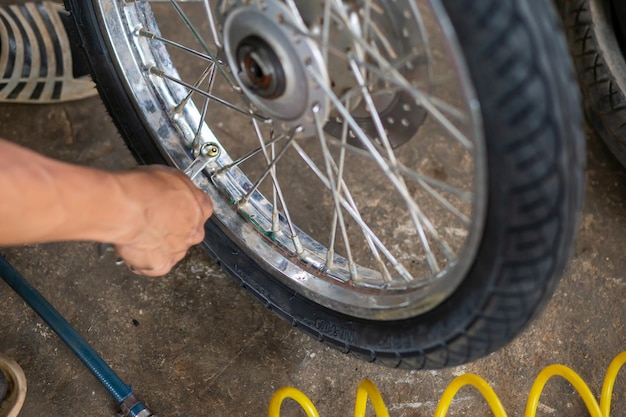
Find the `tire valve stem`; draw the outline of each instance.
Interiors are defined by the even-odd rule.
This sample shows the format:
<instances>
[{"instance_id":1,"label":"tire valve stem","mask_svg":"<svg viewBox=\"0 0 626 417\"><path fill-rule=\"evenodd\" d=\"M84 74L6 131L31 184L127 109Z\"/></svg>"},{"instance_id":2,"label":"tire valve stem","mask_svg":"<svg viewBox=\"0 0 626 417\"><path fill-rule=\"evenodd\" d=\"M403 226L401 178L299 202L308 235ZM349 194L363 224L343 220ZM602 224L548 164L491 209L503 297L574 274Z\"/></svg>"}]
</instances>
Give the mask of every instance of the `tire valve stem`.
<instances>
[{"instance_id":1,"label":"tire valve stem","mask_svg":"<svg viewBox=\"0 0 626 417\"><path fill-rule=\"evenodd\" d=\"M209 142L201 146L199 151L199 155L195 158L184 172L192 181L212 162L220 155L221 151L220 147L215 143Z\"/></svg>"},{"instance_id":2,"label":"tire valve stem","mask_svg":"<svg viewBox=\"0 0 626 417\"><path fill-rule=\"evenodd\" d=\"M220 154L220 150L218 146L214 143L207 143L201 147L201 154L205 156L210 158L214 158L216 157Z\"/></svg>"}]
</instances>

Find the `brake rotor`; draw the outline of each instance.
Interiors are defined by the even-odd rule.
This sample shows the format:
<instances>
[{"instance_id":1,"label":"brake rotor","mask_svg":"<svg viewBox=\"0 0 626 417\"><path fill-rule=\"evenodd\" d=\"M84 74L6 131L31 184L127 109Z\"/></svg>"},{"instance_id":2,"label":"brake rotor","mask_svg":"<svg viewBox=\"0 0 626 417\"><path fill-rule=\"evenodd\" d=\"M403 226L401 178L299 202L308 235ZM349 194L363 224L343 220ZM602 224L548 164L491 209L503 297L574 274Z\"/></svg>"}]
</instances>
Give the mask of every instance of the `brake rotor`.
<instances>
[{"instance_id":1,"label":"brake rotor","mask_svg":"<svg viewBox=\"0 0 626 417\"><path fill-rule=\"evenodd\" d=\"M273 119L275 131L288 135L297 129L302 136L314 136L316 132L313 108L326 120L324 130L331 135L340 138L343 131L343 118L330 104L330 100L308 73L312 70L339 99L344 102L359 127L374 141L380 142L376 121L372 116L360 93L360 87L346 57L361 63L360 68L377 67L372 57L365 51L364 43L373 48L406 79L418 85L422 91L430 83L430 55L420 18L396 2L371 2L367 21L368 33L363 34L364 6L361 1L345 3L342 11L342 24L325 24L325 3L306 0L293 0L291 8L280 0L221 0L216 8L218 21L223 28L224 48L229 65L247 98L255 110ZM425 120L426 111L417 104L414 95L401 89L399 85L375 72L361 69L361 74L373 99L379 119L392 147L401 146L413 137ZM333 53L323 49L319 38L325 29ZM350 129L347 141L354 145L363 146Z\"/></svg>"},{"instance_id":2,"label":"brake rotor","mask_svg":"<svg viewBox=\"0 0 626 417\"><path fill-rule=\"evenodd\" d=\"M430 75L430 59L426 36L419 16L403 7L400 2L383 1L370 4L369 34L361 34L369 44L407 80L422 90L429 85ZM411 139L422 125L426 117L426 111L417 104L414 96L402 89L391 80L382 79L381 74L366 71L365 77L368 88L374 102L380 121L392 147L399 147ZM361 129L376 142L380 142L378 129L365 103L361 99L351 108L351 114ZM332 117L326 125L325 130L334 137L340 137L344 122L341 117ZM361 147L360 141L355 138L355 134L349 129L348 142ZM361 16L363 9L361 2L351 5ZM378 66L370 56L365 62L373 67ZM330 74L336 74L333 69ZM363 20L363 16L358 17Z\"/></svg>"}]
</instances>

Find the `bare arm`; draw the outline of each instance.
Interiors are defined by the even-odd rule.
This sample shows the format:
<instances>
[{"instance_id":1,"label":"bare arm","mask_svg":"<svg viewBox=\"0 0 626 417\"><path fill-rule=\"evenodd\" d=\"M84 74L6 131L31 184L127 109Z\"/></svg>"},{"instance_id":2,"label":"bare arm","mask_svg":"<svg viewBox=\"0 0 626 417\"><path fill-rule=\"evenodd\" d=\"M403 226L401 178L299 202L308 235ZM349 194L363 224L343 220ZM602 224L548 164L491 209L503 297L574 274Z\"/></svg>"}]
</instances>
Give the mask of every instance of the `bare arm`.
<instances>
[{"instance_id":1,"label":"bare arm","mask_svg":"<svg viewBox=\"0 0 626 417\"><path fill-rule=\"evenodd\" d=\"M200 242L204 235L203 225L213 211L209 196L199 191L181 172L164 167L146 167L115 173L77 166L53 160L0 139L0 245L11 245L72 240L87 240L113 243L118 253L135 272L147 275L162 275L184 256L189 247Z\"/></svg>"}]
</instances>

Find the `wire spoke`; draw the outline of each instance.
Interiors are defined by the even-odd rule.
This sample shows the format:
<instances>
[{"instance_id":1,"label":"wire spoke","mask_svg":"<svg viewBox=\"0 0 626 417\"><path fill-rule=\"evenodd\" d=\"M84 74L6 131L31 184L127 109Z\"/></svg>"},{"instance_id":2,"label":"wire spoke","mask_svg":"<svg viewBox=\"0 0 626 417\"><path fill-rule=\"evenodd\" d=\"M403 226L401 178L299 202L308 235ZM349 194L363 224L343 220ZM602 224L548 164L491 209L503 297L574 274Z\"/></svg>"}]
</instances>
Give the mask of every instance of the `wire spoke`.
<instances>
[{"instance_id":1,"label":"wire spoke","mask_svg":"<svg viewBox=\"0 0 626 417\"><path fill-rule=\"evenodd\" d=\"M376 51L367 44L361 38L357 37L358 41L362 46L367 45L368 52L377 60L379 64L392 73L394 77L385 76L386 80L395 84L412 95L418 103L446 129L463 147L469 150L473 148L472 142L448 119L431 99L430 95L412 86L409 81L405 78ZM383 72L379 75L385 75ZM443 102L440 99L438 103Z\"/></svg>"},{"instance_id":2,"label":"wire spoke","mask_svg":"<svg viewBox=\"0 0 626 417\"><path fill-rule=\"evenodd\" d=\"M354 58L357 65L363 68L371 75L375 75L379 78L370 77L370 81L367 84L368 88L372 88L381 80L392 83L395 87L379 88L370 94L373 96L405 91L405 88L386 75L376 67L366 62L362 62ZM428 95L429 99L436 108L461 122L467 122L468 118L464 115L460 109L444 100L432 95ZM426 85L432 86L449 83L454 77L452 76L441 76L437 78L428 80ZM353 87L343 95L350 97L357 95L360 87ZM417 89L421 87L421 83L416 83L411 85L413 89ZM348 59L348 55L344 53L342 58Z\"/></svg>"},{"instance_id":3,"label":"wire spoke","mask_svg":"<svg viewBox=\"0 0 626 417\"><path fill-rule=\"evenodd\" d=\"M297 230L293 222L281 188L276 175L276 156L274 153L274 144L271 145L272 154L271 156L267 153L266 146L263 136L257 121L253 119L253 124L256 136L261 146L266 162L270 168L269 172L272 180L273 188L272 229L273 232L277 232L280 230L279 223L279 217L277 199L279 200L283 209L291 233L290 237L294 245L296 254L301 255L304 251L304 250L299 238Z\"/></svg>"},{"instance_id":4,"label":"wire spoke","mask_svg":"<svg viewBox=\"0 0 626 417\"><path fill-rule=\"evenodd\" d=\"M402 188L398 190L401 194L409 206L415 209L410 211L412 220L417 230L427 255L427 258L433 272L438 272L440 269L426 237L424 233L424 224L432 237L436 240L442 251L449 260L453 259L452 251L449 245L445 240L441 238L433 227L428 226L429 222L427 218L421 214L422 212L419 206L411 196L402 177L396 177ZM365 83L366 82L353 59L350 63L353 73L357 82L361 88L362 95L365 100L380 139L387 153L390 162L393 167L397 166L398 162L387 135L374 102ZM460 215L462 219L466 218L438 193L434 192L432 195L447 208L452 208L451 212L456 215ZM431 191L435 191L428 187Z\"/></svg>"},{"instance_id":5,"label":"wire spoke","mask_svg":"<svg viewBox=\"0 0 626 417\"><path fill-rule=\"evenodd\" d=\"M461 200L470 202L474 199L472 193L465 192L456 187L444 182L419 173L407 167L398 161L396 166L390 166L391 170L406 176L417 182L423 182L444 191L454 195ZM339 140L331 136L327 136L328 140L332 141L333 145L343 148L355 154L373 161L376 159L367 151L349 144L340 142ZM385 163L390 164L390 162L382 156Z\"/></svg>"},{"instance_id":6,"label":"wire spoke","mask_svg":"<svg viewBox=\"0 0 626 417\"><path fill-rule=\"evenodd\" d=\"M270 122L271 120L263 116L240 107L221 98L202 90L197 87L186 82L178 78L169 75L162 70L155 67L149 67L147 69L149 73L169 80L185 87L201 95L209 98L227 107L252 118L257 119L263 122Z\"/></svg>"},{"instance_id":7,"label":"wire spoke","mask_svg":"<svg viewBox=\"0 0 626 417\"><path fill-rule=\"evenodd\" d=\"M205 124L206 116L208 111L208 107L210 102L210 98L204 97L202 109L198 124L192 145L192 149L195 151L199 150L200 146L200 140L201 136L202 128ZM215 66L213 65L209 74L209 78L207 84L207 92L211 93L215 77ZM191 95L190 91L189 98Z\"/></svg>"},{"instance_id":8,"label":"wire spoke","mask_svg":"<svg viewBox=\"0 0 626 417\"><path fill-rule=\"evenodd\" d=\"M324 16L323 21L321 42L322 52L324 58L324 62L328 62L329 42L330 30L331 18L330 20L331 10L331 6L329 0L324 3ZM305 36L309 36L308 32Z\"/></svg>"},{"instance_id":9,"label":"wire spoke","mask_svg":"<svg viewBox=\"0 0 626 417\"><path fill-rule=\"evenodd\" d=\"M337 179L338 189L337 193L340 195L345 190L346 197L349 203L358 214L359 212L358 207L345 183L343 177L346 153L346 147L340 147L339 164L338 166L328 150L325 154L329 156L328 160L331 164L333 169L336 173ZM385 281L389 283L389 282L393 281L388 269L372 239L367 233L364 233L365 240L379 267ZM338 213L336 209L333 213L333 218L331 230L331 244L334 244L334 238L338 217ZM348 125L343 123L341 139L342 143L347 143ZM324 134L324 140L325 146L327 149L327 138Z\"/></svg>"},{"instance_id":10,"label":"wire spoke","mask_svg":"<svg viewBox=\"0 0 626 417\"><path fill-rule=\"evenodd\" d=\"M272 190L272 199L273 203L272 212L272 232L277 234L280 230L280 217L277 202L278 194L276 186ZM270 145L271 155L271 159L276 159L276 146L273 144ZM276 177L276 168L274 167L272 172L273 178ZM273 130L270 135L271 139L274 135Z\"/></svg>"},{"instance_id":11,"label":"wire spoke","mask_svg":"<svg viewBox=\"0 0 626 417\"><path fill-rule=\"evenodd\" d=\"M363 232L363 233L368 235L374 243L385 256L400 275L408 282L414 281L414 279L406 269L388 249L379 237L371 229L359 214L345 198L339 195L337 198L344 209L359 226ZM296 143L293 144L294 148L309 167L319 179L323 185L330 189L330 185L328 179L300 146Z\"/></svg>"},{"instance_id":12,"label":"wire spoke","mask_svg":"<svg viewBox=\"0 0 626 417\"><path fill-rule=\"evenodd\" d=\"M278 142L286 138L286 135L278 135L272 139L263 146L254 149L246 154L242 157L226 165L225 165L214 171L214 174L218 174L235 167L257 155L264 150L267 146L274 146Z\"/></svg>"},{"instance_id":13,"label":"wire spoke","mask_svg":"<svg viewBox=\"0 0 626 417\"><path fill-rule=\"evenodd\" d=\"M214 62L218 62L215 56L211 51L204 39L200 34L195 28L193 24L181 8L179 4L174 0L170 0L170 3L174 8L181 19L185 24L195 38L200 44L206 53ZM241 90L239 87L231 78L220 65L218 68L220 72L234 91L241 92Z\"/></svg>"},{"instance_id":14,"label":"wire spoke","mask_svg":"<svg viewBox=\"0 0 626 417\"><path fill-rule=\"evenodd\" d=\"M332 168L330 161L332 158L328 149L323 130L323 125L320 119L319 108L314 108L314 113L317 135L319 139L327 174L328 182L333 200L334 208L336 213L344 244L349 264L350 277L354 280L358 280L358 274L352 253L350 242L340 205L339 196L339 191L334 180ZM341 176L338 181L342 182Z\"/></svg>"},{"instance_id":15,"label":"wire spoke","mask_svg":"<svg viewBox=\"0 0 626 417\"><path fill-rule=\"evenodd\" d=\"M218 49L220 49L223 47L219 33L217 29L217 25L213 13L213 8L211 7L210 0L204 0L205 9L211 30L214 42Z\"/></svg>"},{"instance_id":16,"label":"wire spoke","mask_svg":"<svg viewBox=\"0 0 626 417\"><path fill-rule=\"evenodd\" d=\"M342 103L328 86L326 86L321 78L311 67L307 67L307 71L317 83L320 88L322 88L335 107L341 114L346 122L349 123L352 130L356 136L364 146L372 155L374 160L396 189L404 199L409 209L421 221L417 224L423 224L423 226L437 243L448 260L453 261L453 252L448 245L439 235L430 221L426 218L412 198L406 192L406 188L382 155L378 151L375 146L369 139L365 133ZM438 273L437 266L428 262L434 273Z\"/></svg>"},{"instance_id":17,"label":"wire spoke","mask_svg":"<svg viewBox=\"0 0 626 417\"><path fill-rule=\"evenodd\" d=\"M214 74L215 67L214 63L205 69L197 81L192 85L197 89L199 89L201 84L208 76L212 80L213 78L212 74ZM194 90L190 90L187 94L174 109L174 113L179 113L187 104L195 92ZM211 94L212 82L207 86L207 93ZM209 97L204 96L205 101L209 100ZM204 118L200 119L204 121Z\"/></svg>"},{"instance_id":18,"label":"wire spoke","mask_svg":"<svg viewBox=\"0 0 626 417\"><path fill-rule=\"evenodd\" d=\"M327 257L326 264L328 268L333 267L335 242L339 218L339 214L336 209L333 213L333 217L331 223L329 243L329 249L327 253ZM343 171L345 159L346 149L343 146L340 150L340 159L339 168L337 174L337 181L341 184L343 181ZM348 124L342 124L341 141L342 145L347 143L348 129ZM324 137L326 139L325 134Z\"/></svg>"},{"instance_id":19,"label":"wire spoke","mask_svg":"<svg viewBox=\"0 0 626 417\"><path fill-rule=\"evenodd\" d=\"M247 191L246 195L243 196L242 200L248 200L252 194L256 191L260 185L267 177L278 162L285 155L287 151L295 142L295 138L296 132L289 136L286 143L278 154L268 165L251 188Z\"/></svg>"},{"instance_id":20,"label":"wire spoke","mask_svg":"<svg viewBox=\"0 0 626 417\"><path fill-rule=\"evenodd\" d=\"M362 21L363 19L362 28L362 32L364 39L369 39L370 27L372 23L371 18L372 0L367 0L362 8L363 12ZM326 2L329 3L331 2Z\"/></svg>"},{"instance_id":21,"label":"wire spoke","mask_svg":"<svg viewBox=\"0 0 626 417\"><path fill-rule=\"evenodd\" d=\"M435 189L435 188L453 195L462 201L469 202L473 201L473 194L464 191L452 185L417 172L407 167L398 161L396 166L391 166L391 162L383 156L381 156L386 164L390 165L391 170L399 174L407 176L410 179L418 183L430 194L441 202L441 204L465 223L470 220L464 215L448 200ZM326 136L327 140L331 141L334 145L339 147L364 158L374 161L375 159L370 152L338 140L332 136ZM345 124L345 130L349 124Z\"/></svg>"},{"instance_id":22,"label":"wire spoke","mask_svg":"<svg viewBox=\"0 0 626 417\"><path fill-rule=\"evenodd\" d=\"M293 0L285 0L285 2L290 10L293 17L297 19L298 23L302 25L303 26L305 26L305 23L296 4Z\"/></svg>"},{"instance_id":23,"label":"wire spoke","mask_svg":"<svg viewBox=\"0 0 626 417\"><path fill-rule=\"evenodd\" d=\"M438 273L440 268L435 255L432 250L424 229L425 219L418 214L422 212L411 196L402 177L394 176L396 187L409 207L413 206L414 210L410 210L410 215L418 233L419 238L426 253L427 260L430 268L433 273ZM394 151L391 146L383 125L374 103L365 84L363 76L355 64L351 59L350 66L357 82L361 87L362 96L365 100L376 129L378 135L384 147L392 166L396 166L397 162ZM363 142L372 143L366 138L358 138ZM373 145L369 152L377 152Z\"/></svg>"},{"instance_id":24,"label":"wire spoke","mask_svg":"<svg viewBox=\"0 0 626 417\"><path fill-rule=\"evenodd\" d=\"M371 56L382 70L366 62L358 60L346 54L346 52L331 45L323 44L324 40L319 38L316 34L312 34L292 25L290 27L297 31L302 35L316 41L333 53L347 60L354 59L358 65L371 71L384 80L390 82L412 95L419 105L420 105L430 114L465 148L469 150L473 148L472 142L445 116L443 112L449 109L452 116L461 113L451 105L439 98L435 99L429 94L420 90L413 85L401 74L396 66L387 61L373 46L368 43L358 34L354 33L353 29L347 22L349 18L345 14L341 7L335 5L335 9L341 17L341 22L345 27L348 34L351 38ZM443 106L443 110L439 108Z\"/></svg>"},{"instance_id":25,"label":"wire spoke","mask_svg":"<svg viewBox=\"0 0 626 417\"><path fill-rule=\"evenodd\" d=\"M167 45L171 46L175 48L183 51L191 55L213 63L224 64L220 61L215 60L213 56L199 52L194 49L169 39L162 37L151 32L143 28L142 28L137 32L139 36L145 37L151 40L159 41Z\"/></svg>"},{"instance_id":26,"label":"wire spoke","mask_svg":"<svg viewBox=\"0 0 626 417\"><path fill-rule=\"evenodd\" d=\"M355 62L360 66L377 75L386 81L392 83L402 90L411 94L422 107L426 110L466 149L471 150L473 146L472 142L442 113L445 112L462 121L466 119L457 108L441 99L426 93L411 85L407 80L403 78L399 80L390 76L371 64L359 61L355 59Z\"/></svg>"},{"instance_id":27,"label":"wire spoke","mask_svg":"<svg viewBox=\"0 0 626 417\"><path fill-rule=\"evenodd\" d=\"M432 196L436 199L435 200L461 221L465 227L469 227L471 222L471 221L468 217L455 207L452 203L426 183L426 182L422 180L418 182L422 187L425 190Z\"/></svg>"}]
</instances>

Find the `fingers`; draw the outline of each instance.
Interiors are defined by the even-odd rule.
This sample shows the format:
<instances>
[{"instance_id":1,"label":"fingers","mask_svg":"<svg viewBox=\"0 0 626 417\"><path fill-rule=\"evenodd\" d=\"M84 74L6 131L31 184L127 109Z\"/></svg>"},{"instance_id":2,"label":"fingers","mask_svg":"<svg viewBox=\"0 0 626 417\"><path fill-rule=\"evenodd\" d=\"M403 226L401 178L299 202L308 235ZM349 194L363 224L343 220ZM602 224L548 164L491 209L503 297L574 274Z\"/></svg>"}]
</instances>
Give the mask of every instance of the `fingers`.
<instances>
[{"instance_id":1,"label":"fingers","mask_svg":"<svg viewBox=\"0 0 626 417\"><path fill-rule=\"evenodd\" d=\"M140 208L140 218L129 227L133 228L133 233L129 233L127 238L115 242L117 251L133 273L149 276L159 276L167 274L175 264L183 258L190 247L203 241L205 232L204 225L213 212L213 203L210 197L196 186L184 173L166 166L148 166L137 168L127 194Z\"/></svg>"},{"instance_id":2,"label":"fingers","mask_svg":"<svg viewBox=\"0 0 626 417\"><path fill-rule=\"evenodd\" d=\"M205 219L205 223L212 214L213 212L213 203L211 199L208 195L203 192L199 190L197 191L200 191L199 200L199 204L203 212L203 215Z\"/></svg>"},{"instance_id":3,"label":"fingers","mask_svg":"<svg viewBox=\"0 0 626 417\"><path fill-rule=\"evenodd\" d=\"M206 222L213 212L213 203L210 197L203 191L196 186L191 179L190 179L182 172L173 168L165 166L155 165L157 166L149 166L146 168L156 171L161 171L170 173L174 175L184 182L187 188L196 200L197 204L201 211L202 223Z\"/></svg>"},{"instance_id":4,"label":"fingers","mask_svg":"<svg viewBox=\"0 0 626 417\"><path fill-rule=\"evenodd\" d=\"M202 211L202 215L205 222L212 215L213 211L213 203L211 199L205 192L200 189L187 177L179 171L177 171L185 180L192 193L193 193L198 205Z\"/></svg>"},{"instance_id":5,"label":"fingers","mask_svg":"<svg viewBox=\"0 0 626 417\"><path fill-rule=\"evenodd\" d=\"M165 275L169 272L171 268L167 269L163 268L164 269L139 268L137 268L132 266L128 266L129 270L135 274L138 275L152 277L160 277Z\"/></svg>"},{"instance_id":6,"label":"fingers","mask_svg":"<svg viewBox=\"0 0 626 417\"><path fill-rule=\"evenodd\" d=\"M201 223L198 224L195 230L191 235L189 241L189 247L193 246L200 243L204 240L205 234L205 229L204 225L206 221L205 219L205 222Z\"/></svg>"},{"instance_id":7,"label":"fingers","mask_svg":"<svg viewBox=\"0 0 626 417\"><path fill-rule=\"evenodd\" d=\"M174 168L162 165L149 165L134 168L135 171L143 171L152 177L159 176L165 179L170 178L170 179L175 178L185 184L185 188L189 191L196 201L202 211L202 215L205 221L213 214L213 204L211 199L205 192L201 190L182 172Z\"/></svg>"},{"instance_id":8,"label":"fingers","mask_svg":"<svg viewBox=\"0 0 626 417\"><path fill-rule=\"evenodd\" d=\"M131 261L127 260L124 261L130 271L138 275L153 277L158 277L163 276L170 272L172 268L186 256L187 252L186 250L177 253L172 256L166 261L164 262L160 260L144 260L143 263L130 263L133 262L140 262L142 261L135 260Z\"/></svg>"}]
</instances>

